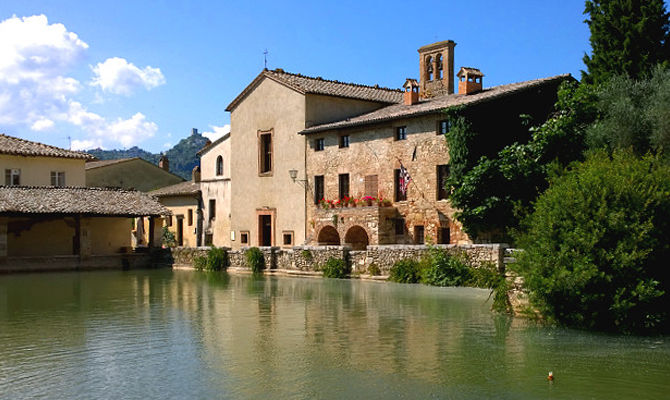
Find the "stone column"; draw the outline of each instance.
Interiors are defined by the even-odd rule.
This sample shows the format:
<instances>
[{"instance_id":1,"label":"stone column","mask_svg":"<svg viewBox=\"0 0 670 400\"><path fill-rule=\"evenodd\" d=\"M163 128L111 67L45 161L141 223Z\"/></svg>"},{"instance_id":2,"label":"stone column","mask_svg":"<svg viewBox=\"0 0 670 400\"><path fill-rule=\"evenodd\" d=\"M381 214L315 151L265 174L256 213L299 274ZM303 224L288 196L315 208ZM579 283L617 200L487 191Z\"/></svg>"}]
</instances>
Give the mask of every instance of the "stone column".
<instances>
[{"instance_id":1,"label":"stone column","mask_svg":"<svg viewBox=\"0 0 670 400\"><path fill-rule=\"evenodd\" d=\"M8 255L8 217L0 217L0 263L5 263Z\"/></svg>"},{"instance_id":2,"label":"stone column","mask_svg":"<svg viewBox=\"0 0 670 400\"><path fill-rule=\"evenodd\" d=\"M162 230L163 218L159 217L151 216L153 217L149 217L149 247L160 247L162 239Z\"/></svg>"},{"instance_id":3,"label":"stone column","mask_svg":"<svg viewBox=\"0 0 670 400\"><path fill-rule=\"evenodd\" d=\"M79 232L79 243L80 247L79 250L79 254L80 260L87 259L91 254L91 234L89 224L89 218L84 218L78 217L76 222L78 227L77 231Z\"/></svg>"}]
</instances>

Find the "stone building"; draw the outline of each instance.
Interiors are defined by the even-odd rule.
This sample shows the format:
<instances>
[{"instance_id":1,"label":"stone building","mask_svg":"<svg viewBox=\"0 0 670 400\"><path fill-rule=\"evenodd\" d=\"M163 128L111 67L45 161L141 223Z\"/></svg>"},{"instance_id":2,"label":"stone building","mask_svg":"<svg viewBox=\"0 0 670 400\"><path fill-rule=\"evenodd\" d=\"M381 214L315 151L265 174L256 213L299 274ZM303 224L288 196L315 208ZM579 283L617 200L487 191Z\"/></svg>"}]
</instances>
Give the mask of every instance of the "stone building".
<instances>
[{"instance_id":1,"label":"stone building","mask_svg":"<svg viewBox=\"0 0 670 400\"><path fill-rule=\"evenodd\" d=\"M231 114L230 163L231 197L230 244L233 249L249 246L279 246L290 247L304 242L306 235L306 200L309 196L306 181L305 159L306 143L305 137L297 133L308 127L346 119L402 101L402 91L378 87L345 83L288 73L279 69L272 71L264 70L226 107ZM202 165L209 163L203 154Z\"/></svg>"},{"instance_id":2,"label":"stone building","mask_svg":"<svg viewBox=\"0 0 670 400\"><path fill-rule=\"evenodd\" d=\"M125 254L131 250L131 221L136 217L148 217L148 246L158 245L161 216L168 213L167 209L143 192L85 187L85 162L93 157L87 154L63 149L5 135L0 135L0 168L5 176L4 185L0 186L0 272L16 269L27 270L58 268L64 269L120 266L129 260Z\"/></svg>"},{"instance_id":3,"label":"stone building","mask_svg":"<svg viewBox=\"0 0 670 400\"><path fill-rule=\"evenodd\" d=\"M201 187L203 206L203 218L204 244L230 247L231 241L231 134L227 133L199 151L201 174Z\"/></svg>"},{"instance_id":4,"label":"stone building","mask_svg":"<svg viewBox=\"0 0 670 400\"><path fill-rule=\"evenodd\" d=\"M182 247L196 247L202 245L203 209L202 204L201 185L199 177L199 167L195 166L192 180L165 187L148 193L157 198L161 204L169 210L171 215L166 216L163 225L166 228L174 235L175 239L176 245Z\"/></svg>"},{"instance_id":5,"label":"stone building","mask_svg":"<svg viewBox=\"0 0 670 400\"><path fill-rule=\"evenodd\" d=\"M86 182L86 186L93 187L111 187L127 189L132 189L147 192L167 186L176 184L185 181L182 178L170 172L167 158L163 155L162 163L158 166L138 157L130 158L107 160L98 160L88 161L85 166Z\"/></svg>"},{"instance_id":6,"label":"stone building","mask_svg":"<svg viewBox=\"0 0 670 400\"><path fill-rule=\"evenodd\" d=\"M311 193L307 201L307 242L311 244L349 244L355 249L362 249L369 244L422 243L429 242L441 244L471 242L454 215L445 184L449 171L449 150L445 135L451 126L448 110L459 110L457 114L465 116L479 135L472 151L483 155L496 153L503 145L527 138L528 130L522 124L521 115L527 115L537 121L543 121L553 109L558 85L571 77L564 75L483 89L483 74L475 68L462 68L459 72L459 94L453 93L453 55L455 43L447 40L420 48L420 80L408 79L404 84L405 91L403 101L346 119L311 126L299 132L309 141L306 153L306 172ZM410 178L406 191L402 190L406 171ZM362 200L367 197L375 200Z\"/></svg>"}]
</instances>

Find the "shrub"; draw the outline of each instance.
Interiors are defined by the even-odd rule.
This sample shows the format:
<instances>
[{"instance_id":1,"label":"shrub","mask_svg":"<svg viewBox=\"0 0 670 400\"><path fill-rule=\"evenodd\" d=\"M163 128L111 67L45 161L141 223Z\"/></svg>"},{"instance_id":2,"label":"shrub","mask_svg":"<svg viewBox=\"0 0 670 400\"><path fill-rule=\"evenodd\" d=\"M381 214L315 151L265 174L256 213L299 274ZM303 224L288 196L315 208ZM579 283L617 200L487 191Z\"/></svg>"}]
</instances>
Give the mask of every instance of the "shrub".
<instances>
[{"instance_id":1,"label":"shrub","mask_svg":"<svg viewBox=\"0 0 670 400\"><path fill-rule=\"evenodd\" d=\"M261 250L256 247L250 247L245 253L246 260L248 265L250 266L253 273L260 273L264 269L265 265L264 255Z\"/></svg>"},{"instance_id":2,"label":"shrub","mask_svg":"<svg viewBox=\"0 0 670 400\"><path fill-rule=\"evenodd\" d=\"M323 276L329 278L346 278L349 273L350 273L350 269L345 260L333 258L332 257L327 260L326 264L322 267Z\"/></svg>"},{"instance_id":3,"label":"shrub","mask_svg":"<svg viewBox=\"0 0 670 400\"><path fill-rule=\"evenodd\" d=\"M177 245L175 236L173 232L169 231L168 227L163 225L162 230L162 237L161 235L162 244L167 247L176 247Z\"/></svg>"},{"instance_id":4,"label":"shrub","mask_svg":"<svg viewBox=\"0 0 670 400\"><path fill-rule=\"evenodd\" d=\"M218 271L222 269L226 269L229 265L229 261L228 254L226 250L222 248L211 247L208 252L206 262L206 269L212 271Z\"/></svg>"},{"instance_id":5,"label":"shrub","mask_svg":"<svg viewBox=\"0 0 670 400\"><path fill-rule=\"evenodd\" d=\"M571 326L628 332L645 332L667 330L670 286L667 263L670 251L670 166L649 155L640 159L628 152L615 152L611 158L605 153L592 154L587 160L553 181L551 186L536 202L533 213L525 220L526 233L519 236L519 242L525 250L517 258L516 271L523 276L533 304L547 317Z\"/></svg>"},{"instance_id":6,"label":"shrub","mask_svg":"<svg viewBox=\"0 0 670 400\"><path fill-rule=\"evenodd\" d=\"M207 257L198 255L194 257L193 258L193 266L196 270L200 271L204 270L207 266Z\"/></svg>"},{"instance_id":7,"label":"shrub","mask_svg":"<svg viewBox=\"0 0 670 400\"><path fill-rule=\"evenodd\" d=\"M415 283L419 282L420 278L420 266L418 261L410 259L398 260L391 268L389 275L389 280L396 282L403 283Z\"/></svg>"},{"instance_id":8,"label":"shrub","mask_svg":"<svg viewBox=\"0 0 670 400\"><path fill-rule=\"evenodd\" d=\"M421 273L421 280L423 283L435 286L463 286L472 281L472 274L471 269L461 258L449 255L447 251L436 248L431 248L426 258L422 262L424 266Z\"/></svg>"},{"instance_id":9,"label":"shrub","mask_svg":"<svg viewBox=\"0 0 670 400\"><path fill-rule=\"evenodd\" d=\"M373 263L368 267L368 274L373 276L377 276L381 275L381 270L379 266L377 264Z\"/></svg>"}]
</instances>

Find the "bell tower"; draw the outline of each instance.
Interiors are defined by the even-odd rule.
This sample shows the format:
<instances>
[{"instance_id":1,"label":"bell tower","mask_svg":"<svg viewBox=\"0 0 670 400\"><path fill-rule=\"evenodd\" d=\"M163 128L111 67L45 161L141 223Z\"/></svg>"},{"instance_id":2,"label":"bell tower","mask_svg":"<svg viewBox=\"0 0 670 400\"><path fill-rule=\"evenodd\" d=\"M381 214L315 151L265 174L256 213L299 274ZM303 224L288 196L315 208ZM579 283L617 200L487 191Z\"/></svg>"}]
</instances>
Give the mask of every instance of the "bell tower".
<instances>
[{"instance_id":1,"label":"bell tower","mask_svg":"<svg viewBox=\"0 0 670 400\"><path fill-rule=\"evenodd\" d=\"M418 49L420 57L420 95L425 98L434 96L454 93L454 48L456 44L453 40L447 40L424 46Z\"/></svg>"}]
</instances>

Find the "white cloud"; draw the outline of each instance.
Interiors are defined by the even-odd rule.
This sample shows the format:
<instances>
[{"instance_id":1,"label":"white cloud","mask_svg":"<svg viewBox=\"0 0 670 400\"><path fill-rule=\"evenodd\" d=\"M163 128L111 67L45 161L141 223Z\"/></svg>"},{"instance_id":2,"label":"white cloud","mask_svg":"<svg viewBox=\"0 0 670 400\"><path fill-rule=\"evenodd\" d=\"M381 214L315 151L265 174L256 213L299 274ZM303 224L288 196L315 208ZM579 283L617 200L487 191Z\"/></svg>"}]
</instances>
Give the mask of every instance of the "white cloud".
<instances>
[{"instance_id":1,"label":"white cloud","mask_svg":"<svg viewBox=\"0 0 670 400\"><path fill-rule=\"evenodd\" d=\"M74 150L88 150L96 148L102 148L101 140L97 139L99 140L73 140L71 144L71 149Z\"/></svg>"},{"instance_id":2,"label":"white cloud","mask_svg":"<svg viewBox=\"0 0 670 400\"><path fill-rule=\"evenodd\" d=\"M53 127L55 123L51 120L46 118L43 118L36 121L31 125L31 129L35 131L40 131L47 130Z\"/></svg>"},{"instance_id":3,"label":"white cloud","mask_svg":"<svg viewBox=\"0 0 670 400\"><path fill-rule=\"evenodd\" d=\"M91 68L95 75L91 81L91 85L100 87L102 90L110 93L128 95L132 94L137 88L142 87L149 90L165 83L165 78L159 68L154 68L150 66L141 69L123 58L115 57L108 59Z\"/></svg>"},{"instance_id":4,"label":"white cloud","mask_svg":"<svg viewBox=\"0 0 670 400\"><path fill-rule=\"evenodd\" d=\"M167 142L163 144L163 147L169 149L173 147L172 143L168 142Z\"/></svg>"},{"instance_id":5,"label":"white cloud","mask_svg":"<svg viewBox=\"0 0 670 400\"><path fill-rule=\"evenodd\" d=\"M203 134L201 135L207 138L213 142L215 141L227 133L229 133L231 128L229 124L227 124L223 126L216 126L210 125L210 129L213 131L204 132L200 133Z\"/></svg>"},{"instance_id":6,"label":"white cloud","mask_svg":"<svg viewBox=\"0 0 670 400\"><path fill-rule=\"evenodd\" d=\"M158 126L139 112L127 119L121 118L111 119L90 111L76 97L84 88L78 80L68 76L73 69L81 67L84 55L89 46L74 33L69 31L60 23L50 24L44 14L21 18L14 16L0 22L0 126L25 126L35 131L56 130L60 124L67 124L81 129L87 137L73 140L72 147L79 149L100 147L104 144L130 146L156 134ZM102 89L116 93L130 93L134 87L142 86L148 89L166 82L159 68L147 67L141 70L122 58L111 58L97 66L99 72L95 78ZM67 127L69 135L73 129Z\"/></svg>"},{"instance_id":7,"label":"white cloud","mask_svg":"<svg viewBox=\"0 0 670 400\"><path fill-rule=\"evenodd\" d=\"M74 33L68 32L62 24L49 24L45 15L20 18L15 16L0 22L0 124L22 124L43 128L44 124L37 121L49 119L48 114L65 110L67 106L67 98L79 90L81 84L75 79L63 75L79 62L88 46Z\"/></svg>"}]
</instances>

